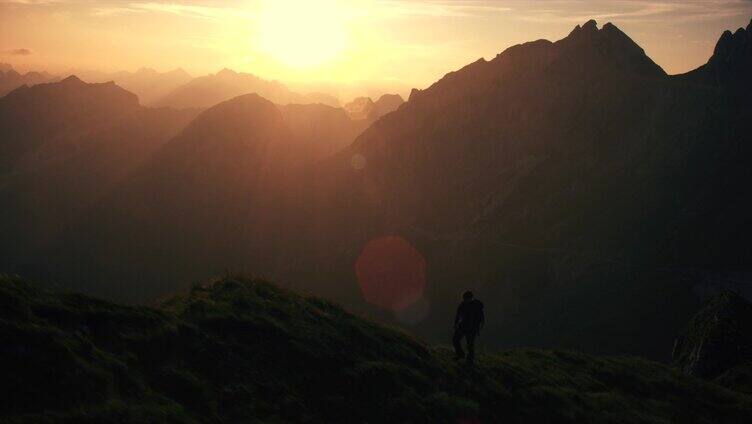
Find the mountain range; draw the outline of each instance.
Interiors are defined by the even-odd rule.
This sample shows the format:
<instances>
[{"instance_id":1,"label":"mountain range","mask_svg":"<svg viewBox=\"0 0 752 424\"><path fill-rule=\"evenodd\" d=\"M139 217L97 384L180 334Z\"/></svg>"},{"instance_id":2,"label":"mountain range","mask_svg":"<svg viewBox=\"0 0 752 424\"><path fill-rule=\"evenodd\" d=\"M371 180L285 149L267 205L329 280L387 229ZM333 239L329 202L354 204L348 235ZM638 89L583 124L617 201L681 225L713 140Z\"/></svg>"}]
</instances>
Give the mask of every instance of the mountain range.
<instances>
[{"instance_id":1,"label":"mountain range","mask_svg":"<svg viewBox=\"0 0 752 424\"><path fill-rule=\"evenodd\" d=\"M18 89L0 99L0 131L7 136L2 141L3 162L0 171L0 203L4 212L1 228L7 239L1 246L5 265L23 263L28 256L57 239L68 221L77 219L102 196L110 192L118 182L135 169L159 147L190 121L199 111L191 110L151 109L140 106L136 96L112 83L88 84L73 76L59 82Z\"/></svg>"},{"instance_id":2,"label":"mountain range","mask_svg":"<svg viewBox=\"0 0 752 424\"><path fill-rule=\"evenodd\" d=\"M428 264L427 304L416 303L414 314L425 314L418 331L440 339L461 287L474 287L497 312L495 321L487 331L496 345L567 346L602 352L627 352L665 359L671 350L670 342L700 303L694 291L706 281L748 268L750 223L748 147L750 99L735 95L749 82L748 28L737 31L729 48L725 34L708 65L689 75L669 76L647 56L641 48L611 23L600 29L592 20L557 42L539 41L511 47L490 61L480 60L444 77L424 91L414 90L404 107L373 124L345 151L322 166L315 193L329 201L319 203L313 215L327 224L309 237L320 246L339 246L336 262L353 263L368 240L388 234L402 234L422 252ZM740 77L726 80L703 77L719 62ZM364 158L366 165L356 169L349 165L353 157ZM719 58L728 51L741 53Z\"/></svg>"},{"instance_id":3,"label":"mountain range","mask_svg":"<svg viewBox=\"0 0 752 424\"><path fill-rule=\"evenodd\" d=\"M225 68L218 73L194 78L181 68L166 72L159 72L149 68L142 68L134 72L125 71L109 72L86 70L72 70L67 73L89 83L100 83L113 82L119 86L137 95L141 104L154 107L205 108L244 94L257 93L279 104L324 104L339 108L339 99L324 93L297 94L278 81L268 81L248 73L239 73ZM8 64L1 64L0 71L0 97L24 85L31 86L42 83L58 81L62 78L43 72L31 72L21 75Z\"/></svg>"},{"instance_id":4,"label":"mountain range","mask_svg":"<svg viewBox=\"0 0 752 424\"><path fill-rule=\"evenodd\" d=\"M60 87L80 82L63 80L46 98L30 87L0 98L0 128L12 136L2 143L2 170L12 176L53 152L74 150L76 135L128 113L170 113L177 121L126 171L59 223L55 239L29 244L22 232L3 241L5 269L111 298L145 302L227 269L274 276L290 284L340 301L352 308L410 328L431 340L444 340L461 291L472 288L488 307L489 322L481 339L488 347L525 346L574 348L596 353L629 353L667 361L674 339L701 305L700 294L709 283L731 285L750 272L751 198L748 138L752 128L750 96L750 28L724 33L707 64L685 75L668 75L633 41L614 25L589 21L558 42L540 40L511 47L490 60L481 59L451 73L424 90L413 90L407 102L378 118L353 120L348 111L323 105L288 105L308 102L276 83L229 71L191 81L156 103L173 107L208 107L183 127L185 116L171 109L142 109L136 98L113 84L82 86L69 92ZM408 245L425 264L425 273L415 271L421 290L385 283L379 306L367 303L354 266L373 241L388 250L376 257L377 281L395 281L408 266L388 246ZM12 207L24 191L2 183L0 193ZM99 100L80 100L94 89L107 93Z\"/></svg>"},{"instance_id":5,"label":"mountain range","mask_svg":"<svg viewBox=\"0 0 752 424\"><path fill-rule=\"evenodd\" d=\"M56 81L55 77L45 72L28 72L24 74L18 73L10 64L0 63L0 98L15 89L24 85L30 86L41 83Z\"/></svg>"},{"instance_id":6,"label":"mountain range","mask_svg":"<svg viewBox=\"0 0 752 424\"><path fill-rule=\"evenodd\" d=\"M277 106L255 94L238 97L199 114L200 109L149 108L140 105L136 96L112 83L88 84L72 76L60 82L20 89L0 99L0 129L10 136L3 141L4 166L0 175L0 204L5 212L2 228L7 236L2 244L4 270L23 271L27 265L34 269L34 253L58 246L61 241L75 241L71 252L94 248L103 232L80 244L86 237L79 231L81 221L98 222L110 230L112 222L126 223L119 216L143 220L143 225L155 225L154 236L162 229L173 228L178 221L170 204L194 203L192 210L198 212L196 221L186 220L185 236L200 228L205 230L193 242L203 244L212 237L222 239L227 229L212 234L209 222L203 219L212 207L212 199L217 199L214 211L230 211L222 196L234 193L239 213L253 212L255 205L241 205L252 187L263 191L262 199L274 195L273 187L264 187L267 179L286 180L285 172L300 165L311 163L348 145L365 127L363 123L352 121L342 109L319 104ZM136 254L124 252L132 262L149 251L142 245L133 246ZM234 214L232 219L221 219L223 223L234 224L242 218ZM174 241L169 243L157 243L158 247L175 246L182 243ZM133 237L143 233L143 227L134 226ZM260 145L256 137L267 137ZM131 289L124 284L123 295ZM194 181L188 186L182 178ZM100 253L112 252L112 246ZM120 246L130 246L126 239ZM94 213L103 208L108 212ZM139 269L134 263L129 269Z\"/></svg>"},{"instance_id":7,"label":"mountain range","mask_svg":"<svg viewBox=\"0 0 752 424\"><path fill-rule=\"evenodd\" d=\"M293 92L282 83L275 81L267 81L252 74L235 72L229 69L224 69L216 73L197 78L173 90L153 103L156 106L168 106L180 108L203 107L208 107L244 94L255 93L277 104L285 104L296 103L300 104L317 103L338 107L340 102L335 98L326 94L316 93L303 95Z\"/></svg>"},{"instance_id":8,"label":"mountain range","mask_svg":"<svg viewBox=\"0 0 752 424\"><path fill-rule=\"evenodd\" d=\"M77 70L69 73L76 75L83 80L88 82L95 83L113 81L119 86L137 95L141 103L145 105L149 105L165 96L174 90L188 83L193 79L187 72L180 68L166 72L158 72L153 69L147 68L142 68L134 72L123 71L108 73L109 72L81 71Z\"/></svg>"}]
</instances>

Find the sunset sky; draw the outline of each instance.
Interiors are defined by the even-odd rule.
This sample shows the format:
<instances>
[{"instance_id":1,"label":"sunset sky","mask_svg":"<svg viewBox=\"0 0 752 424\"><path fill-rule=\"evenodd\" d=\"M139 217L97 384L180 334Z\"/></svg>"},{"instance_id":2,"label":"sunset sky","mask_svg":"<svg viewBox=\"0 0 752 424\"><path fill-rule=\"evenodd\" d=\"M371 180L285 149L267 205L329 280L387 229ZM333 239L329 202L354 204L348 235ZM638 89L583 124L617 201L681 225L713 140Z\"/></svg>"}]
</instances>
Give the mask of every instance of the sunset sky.
<instances>
[{"instance_id":1,"label":"sunset sky","mask_svg":"<svg viewBox=\"0 0 752 424\"><path fill-rule=\"evenodd\" d=\"M195 76L226 67L292 83L328 82L342 84L370 83L396 87L424 87L448 72L482 57L489 59L513 44L543 38L554 40L564 37L574 26L594 17L601 25L611 21L634 38L659 65L672 74L686 71L706 62L722 30L746 26L752 16L752 0L677 1L627 0L598 1L552 0L475 1L359 0L288 1L280 0L149 0L95 1L79 0L0 0L0 62L11 63L20 70L46 70L60 74L75 69L100 70L135 70L144 66L166 71L180 66Z\"/></svg>"}]
</instances>

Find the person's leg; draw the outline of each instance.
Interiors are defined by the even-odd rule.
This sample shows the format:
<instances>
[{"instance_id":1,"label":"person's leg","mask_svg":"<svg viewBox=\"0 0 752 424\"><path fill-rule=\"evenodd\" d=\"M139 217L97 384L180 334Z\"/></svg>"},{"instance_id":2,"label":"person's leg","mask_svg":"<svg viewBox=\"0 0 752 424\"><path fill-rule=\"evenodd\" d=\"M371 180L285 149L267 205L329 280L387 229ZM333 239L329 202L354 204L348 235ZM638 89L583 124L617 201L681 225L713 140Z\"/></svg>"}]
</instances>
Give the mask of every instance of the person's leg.
<instances>
[{"instance_id":1,"label":"person's leg","mask_svg":"<svg viewBox=\"0 0 752 424\"><path fill-rule=\"evenodd\" d=\"M460 328L456 328L452 340L455 351L455 358L464 358L465 354L463 350L461 345L461 341L464 335Z\"/></svg>"},{"instance_id":2,"label":"person's leg","mask_svg":"<svg viewBox=\"0 0 752 424\"><path fill-rule=\"evenodd\" d=\"M468 362L472 362L474 360L475 356L475 347L474 342L475 344L476 333L471 331L466 334L467 343L468 351L467 360Z\"/></svg>"}]
</instances>

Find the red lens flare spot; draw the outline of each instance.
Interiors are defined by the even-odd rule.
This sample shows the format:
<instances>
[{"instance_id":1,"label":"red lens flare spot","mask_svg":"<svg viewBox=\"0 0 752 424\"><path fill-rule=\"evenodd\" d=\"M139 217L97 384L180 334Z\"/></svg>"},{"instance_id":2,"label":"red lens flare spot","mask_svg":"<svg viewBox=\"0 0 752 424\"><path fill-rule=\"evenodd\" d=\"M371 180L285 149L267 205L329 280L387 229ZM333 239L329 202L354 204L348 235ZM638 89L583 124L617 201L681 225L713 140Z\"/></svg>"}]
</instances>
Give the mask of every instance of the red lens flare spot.
<instances>
[{"instance_id":1,"label":"red lens flare spot","mask_svg":"<svg viewBox=\"0 0 752 424\"><path fill-rule=\"evenodd\" d=\"M426 262L422 254L400 236L388 236L372 240L365 246L355 264L356 275L365 300L371 304L396 311L400 311L416 302L422 298L426 283Z\"/></svg>"}]
</instances>

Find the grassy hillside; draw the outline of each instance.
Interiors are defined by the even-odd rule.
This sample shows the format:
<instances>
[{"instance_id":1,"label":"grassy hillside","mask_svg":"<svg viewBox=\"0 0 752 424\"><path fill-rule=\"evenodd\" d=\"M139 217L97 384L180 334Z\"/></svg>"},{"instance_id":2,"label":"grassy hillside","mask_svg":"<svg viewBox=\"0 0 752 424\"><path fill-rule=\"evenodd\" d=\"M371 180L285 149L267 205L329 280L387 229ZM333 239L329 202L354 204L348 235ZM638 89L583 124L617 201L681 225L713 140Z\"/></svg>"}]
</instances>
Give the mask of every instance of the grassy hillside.
<instances>
[{"instance_id":1,"label":"grassy hillside","mask_svg":"<svg viewBox=\"0 0 752 424\"><path fill-rule=\"evenodd\" d=\"M123 306L72 293L51 293L10 276L0 280L0 422L243 422L438 422L471 423L485 422L628 423L636 422L731 423L747 421L752 415L752 398L685 375L660 364L633 358L591 356L572 352L519 349L481 356L475 369L453 362L448 348L428 346L404 333L354 316L325 300L289 292L261 280L226 277L173 298L158 307Z\"/></svg>"}]
</instances>

